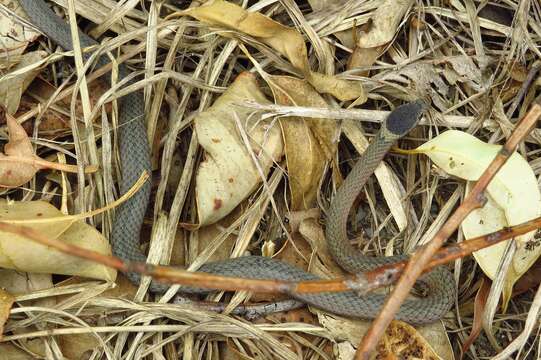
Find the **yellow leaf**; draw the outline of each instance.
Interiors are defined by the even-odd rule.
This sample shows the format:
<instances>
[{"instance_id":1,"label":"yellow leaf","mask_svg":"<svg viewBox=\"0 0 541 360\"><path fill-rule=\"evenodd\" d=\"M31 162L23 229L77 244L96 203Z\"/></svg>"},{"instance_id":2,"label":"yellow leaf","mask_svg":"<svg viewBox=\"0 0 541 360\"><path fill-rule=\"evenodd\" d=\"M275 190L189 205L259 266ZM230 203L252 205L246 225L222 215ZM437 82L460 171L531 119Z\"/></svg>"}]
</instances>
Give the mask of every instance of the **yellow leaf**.
<instances>
[{"instance_id":1,"label":"yellow leaf","mask_svg":"<svg viewBox=\"0 0 541 360\"><path fill-rule=\"evenodd\" d=\"M357 82L339 79L333 76L312 72L308 62L306 45L303 38L299 32L293 28L285 26L258 12L250 12L232 3L221 0L211 0L203 5L185 10L183 13L191 16L205 23L238 31L251 36L257 40L271 47L279 53L289 59L292 65L299 70L314 87L321 93L328 93L343 101L356 99L359 104L367 100L361 84Z\"/></svg>"},{"instance_id":2,"label":"yellow leaf","mask_svg":"<svg viewBox=\"0 0 541 360\"><path fill-rule=\"evenodd\" d=\"M273 162L279 159L284 151L279 127L275 126L269 127L270 122L262 120L260 116L254 116L251 110L237 104L247 101L255 101L261 103L269 103L258 87L254 74L246 72L239 75L227 91L222 94L209 109L199 114L194 121L198 141L205 151L205 160L201 163L196 176L196 199L198 208L199 224L204 225L214 223L228 214L262 182L262 176L259 172L249 151L241 136L237 122L237 118L250 140L251 150L256 156L265 177Z\"/></svg>"},{"instance_id":3,"label":"yellow leaf","mask_svg":"<svg viewBox=\"0 0 541 360\"><path fill-rule=\"evenodd\" d=\"M483 235L507 226L512 226L535 218L541 215L541 193L534 172L526 160L519 154L515 152L495 176L487 188L487 195L488 201L484 208L472 211L462 224L462 230L467 238ZM423 153L430 157L434 163L450 174L466 180L473 181L477 180L503 146L488 144L483 142L471 135L461 131L451 130L445 132L419 147L414 151ZM530 248L524 245L533 238L535 231L514 238L520 243L518 249L514 256L511 270L506 276L506 283L504 289L504 299L508 299L511 293L512 287L521 275L525 273L541 254L541 247ZM506 242L475 252L474 257L487 276L494 279L506 245ZM467 190L472 186L468 183Z\"/></svg>"},{"instance_id":4,"label":"yellow leaf","mask_svg":"<svg viewBox=\"0 0 541 360\"><path fill-rule=\"evenodd\" d=\"M51 273L67 275L75 275L112 281L116 278L116 270L66 254L29 240L22 236L11 233L0 232L0 267L35 273ZM92 227L81 221L74 222L73 219L63 219L63 214L53 206L43 201L15 202L9 202L5 200L0 200L0 220L9 223L10 220L28 220L24 225L31 228L46 237L63 241L70 244L107 255L111 255L111 249L109 244L102 234ZM31 222L34 220L49 219L53 220L49 222Z\"/></svg>"},{"instance_id":5,"label":"yellow leaf","mask_svg":"<svg viewBox=\"0 0 541 360\"><path fill-rule=\"evenodd\" d=\"M538 217L541 213L541 196L535 175L528 163L521 155L515 152L495 176L487 188L487 192L495 202L504 212L510 226L515 225ZM430 157L433 162L448 173L463 179L471 181L476 181L501 149L501 145L494 145L485 143L473 136L464 132L455 130L449 130L417 148L416 152L423 153ZM532 238L533 233L531 232L517 238L522 244Z\"/></svg>"}]
</instances>

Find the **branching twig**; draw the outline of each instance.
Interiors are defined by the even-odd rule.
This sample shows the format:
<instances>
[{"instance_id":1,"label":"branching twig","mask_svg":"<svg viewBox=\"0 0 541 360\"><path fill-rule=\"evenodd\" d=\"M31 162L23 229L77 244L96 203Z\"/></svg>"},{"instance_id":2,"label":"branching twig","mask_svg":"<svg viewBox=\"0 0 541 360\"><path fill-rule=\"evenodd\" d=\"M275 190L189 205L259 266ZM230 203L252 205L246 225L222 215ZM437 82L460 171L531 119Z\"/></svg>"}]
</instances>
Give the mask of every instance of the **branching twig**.
<instances>
[{"instance_id":1,"label":"branching twig","mask_svg":"<svg viewBox=\"0 0 541 360\"><path fill-rule=\"evenodd\" d=\"M366 272L357 274L354 278L308 281L300 282L297 286L294 291L300 293L315 293L325 291L334 292L354 290L360 293L367 293L375 289L391 285L397 281L402 274L408 262L408 260L396 263L388 264ZM477 237L458 243L452 244L438 250L426 267L422 270L424 274L436 267L465 257L478 250L492 246L501 242L541 228L541 216L526 222L494 232Z\"/></svg>"},{"instance_id":2,"label":"branching twig","mask_svg":"<svg viewBox=\"0 0 541 360\"><path fill-rule=\"evenodd\" d=\"M472 210L484 206L486 199L484 191L495 175L506 162L516 149L518 145L529 133L541 115L541 104L538 97L529 111L518 124L505 144L481 176L471 191L456 211L446 222L434 237L431 242L420 248L411 256L410 260L392 293L387 299L378 316L364 336L357 350L356 359L369 359L371 354L379 342L386 328L393 318L426 266L442 245L458 227L464 219Z\"/></svg>"},{"instance_id":3,"label":"branching twig","mask_svg":"<svg viewBox=\"0 0 541 360\"><path fill-rule=\"evenodd\" d=\"M271 293L283 293L290 294L294 292L301 293L335 292L355 290L361 293L366 293L377 288L390 285L399 278L407 263L406 261L387 265L378 268L352 277L323 280L296 282L291 282L275 280L258 280L220 276L197 272L190 272L174 267L149 265L144 263L136 262L126 263L118 258L68 244L58 240L47 238L29 227L0 221L0 231L7 232L23 236L28 239L70 255L99 263L125 272L132 271L153 277L164 282L175 284L194 285L198 287L222 290L246 290ZM439 250L428 264L424 271L429 271L435 267L466 256L473 252L537 229L541 227L541 217L524 223L458 243ZM45 221L48 219L39 219Z\"/></svg>"}]
</instances>

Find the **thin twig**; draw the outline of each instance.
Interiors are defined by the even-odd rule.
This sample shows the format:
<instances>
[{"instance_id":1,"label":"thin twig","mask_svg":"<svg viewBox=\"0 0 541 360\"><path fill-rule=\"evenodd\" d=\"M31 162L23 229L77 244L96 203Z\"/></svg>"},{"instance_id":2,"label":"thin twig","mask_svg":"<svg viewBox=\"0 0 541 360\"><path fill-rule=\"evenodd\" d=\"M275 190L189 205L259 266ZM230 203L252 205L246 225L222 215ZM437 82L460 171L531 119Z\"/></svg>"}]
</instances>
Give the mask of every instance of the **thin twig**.
<instances>
[{"instance_id":1,"label":"thin twig","mask_svg":"<svg viewBox=\"0 0 541 360\"><path fill-rule=\"evenodd\" d=\"M67 254L102 264L124 272L134 271L152 277L163 282L186 285L196 285L196 287L223 290L245 290L269 293L303 293L338 292L354 290L362 293L366 293L377 288L390 285L399 278L407 263L407 261L386 265L364 273L358 274L354 277L297 282L273 280L259 280L212 275L207 273L191 272L174 267L164 266L155 266L140 262L123 262L121 259L71 245L55 239L49 239L29 227L0 221L0 231L12 233L19 235ZM541 227L541 217L523 223L458 243L439 250L425 268L423 272L427 272L435 267L469 255L473 252L537 229ZM41 222L46 222L50 219L40 219ZM63 217L54 219L66 219Z\"/></svg>"}]
</instances>

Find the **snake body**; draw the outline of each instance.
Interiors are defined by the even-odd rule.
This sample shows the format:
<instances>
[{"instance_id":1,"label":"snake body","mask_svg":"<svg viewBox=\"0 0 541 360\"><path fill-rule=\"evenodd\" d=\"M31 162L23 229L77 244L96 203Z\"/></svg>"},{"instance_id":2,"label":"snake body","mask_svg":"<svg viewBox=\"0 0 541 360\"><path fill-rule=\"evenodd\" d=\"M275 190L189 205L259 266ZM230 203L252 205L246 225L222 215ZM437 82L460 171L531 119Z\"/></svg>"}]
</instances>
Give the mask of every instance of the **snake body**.
<instances>
[{"instance_id":1,"label":"snake body","mask_svg":"<svg viewBox=\"0 0 541 360\"><path fill-rule=\"evenodd\" d=\"M347 235L347 219L353 203L370 176L394 143L416 125L422 114L424 106L418 101L398 107L391 113L374 139L358 161L332 200L327 218L326 237L331 254L338 264L351 273L369 270L379 266L407 259L405 255L386 257L367 257L358 252L349 242ZM149 149L144 120L144 103L141 91L124 96L119 103L119 143L121 166L120 190L123 194L134 184L143 171L151 172ZM415 324L430 323L440 318L451 308L455 295L454 279L446 267L438 267L420 279L428 286L428 293L426 297L405 301L395 318ZM138 193L120 206L116 211L111 240L114 255L129 261L145 261L146 257L139 249L140 230L149 199L150 187L148 181ZM204 264L198 271L222 275L258 279L274 279L295 281L319 279L318 277L281 261L261 256L247 256ZM385 299L385 294L371 294L360 296L351 291L342 293L290 294L293 298L337 314L360 318L375 318ZM71 33L67 24L57 17L42 0L19 0L25 11L35 25L60 46L68 50L72 49ZM80 42L83 47L95 45L95 41L85 34L79 31ZM152 282L150 291L163 292L168 289L168 285ZM138 274L131 273L127 276L136 284L141 280ZM121 77L126 77L129 71L121 64L119 71ZM107 65L108 59L102 55L98 61L99 66ZM203 289L183 288L183 292L203 292Z\"/></svg>"}]
</instances>

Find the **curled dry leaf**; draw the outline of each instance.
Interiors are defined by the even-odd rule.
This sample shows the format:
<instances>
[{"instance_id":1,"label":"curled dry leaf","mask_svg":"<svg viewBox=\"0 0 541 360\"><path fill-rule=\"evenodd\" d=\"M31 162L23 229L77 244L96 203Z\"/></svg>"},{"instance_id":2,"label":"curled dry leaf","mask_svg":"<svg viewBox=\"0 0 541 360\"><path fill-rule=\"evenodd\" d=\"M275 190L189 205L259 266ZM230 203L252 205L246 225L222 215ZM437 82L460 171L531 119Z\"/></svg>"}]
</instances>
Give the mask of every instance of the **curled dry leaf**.
<instances>
[{"instance_id":1,"label":"curled dry leaf","mask_svg":"<svg viewBox=\"0 0 541 360\"><path fill-rule=\"evenodd\" d=\"M352 55L348 62L348 68L352 68L372 65L383 52L386 45L392 40L396 33L399 25L407 11L413 3L413 0L386 0L379 2L378 8L372 14L368 23L363 26L359 34L356 46Z\"/></svg>"},{"instance_id":2,"label":"curled dry leaf","mask_svg":"<svg viewBox=\"0 0 541 360\"><path fill-rule=\"evenodd\" d=\"M359 36L357 43L357 46L361 48L370 48L384 45L392 40L403 17L409 7L413 4L413 0L386 0L381 2L380 2L378 7L373 13L371 17L371 23L366 32L362 32Z\"/></svg>"},{"instance_id":3,"label":"curled dry leaf","mask_svg":"<svg viewBox=\"0 0 541 360\"><path fill-rule=\"evenodd\" d=\"M401 321L393 320L387 329L374 354L376 359L431 359L454 360L454 355L445 328L441 322L437 322L415 328ZM318 311L318 316L320 323L331 335L336 342L336 350L340 359L352 359L352 347L356 347L370 326L370 322L366 321L353 320L339 317Z\"/></svg>"},{"instance_id":4,"label":"curled dry leaf","mask_svg":"<svg viewBox=\"0 0 541 360\"><path fill-rule=\"evenodd\" d=\"M67 275L74 275L110 281L114 281L116 277L116 271L102 265L65 254L27 239L22 236L4 232L0 232L0 267L33 273L51 273ZM60 211L50 204L42 201L17 202L0 200L0 220L9 223L14 220L25 220L24 226L31 228L46 237L60 240L70 244L107 255L111 255L111 249L107 240L96 229L81 221L75 221L70 218L66 219ZM42 219L51 219L44 223Z\"/></svg>"},{"instance_id":5,"label":"curled dry leaf","mask_svg":"<svg viewBox=\"0 0 541 360\"><path fill-rule=\"evenodd\" d=\"M221 95L210 108L198 115L194 121L196 134L199 142L205 151L205 159L201 164L196 176L196 199L198 207L199 224L204 225L214 223L229 213L261 183L262 178L247 147L242 138L237 123L237 118L252 143L248 144L256 156L260 167L266 176L274 160L278 160L283 155L283 145L279 128L266 121L262 120L260 116L254 116L248 108L237 105L245 101L255 101L261 103L269 103L259 88L254 75L246 72L239 75L226 92Z\"/></svg>"},{"instance_id":6,"label":"curled dry leaf","mask_svg":"<svg viewBox=\"0 0 541 360\"><path fill-rule=\"evenodd\" d=\"M481 284L477 293L475 297L474 308L474 317L471 330L469 335L463 343L461 347L461 359L463 359L464 355L469 349L470 347L480 334L482 329L483 320L483 316L489 294L490 294L490 282L487 278L483 276L481 280Z\"/></svg>"},{"instance_id":7,"label":"curled dry leaf","mask_svg":"<svg viewBox=\"0 0 541 360\"><path fill-rule=\"evenodd\" d=\"M13 114L18 110L23 93L38 74L39 74L40 68L39 67L29 71L25 72L7 80L0 79L0 104L3 105L9 114ZM22 57L21 62L12 70L16 71L41 60L47 56L46 51L35 51L33 52L25 53Z\"/></svg>"},{"instance_id":8,"label":"curled dry leaf","mask_svg":"<svg viewBox=\"0 0 541 360\"><path fill-rule=\"evenodd\" d=\"M339 277L344 276L344 272L333 259L329 251L324 232L319 222L319 216L317 217L306 218L301 221L298 228L299 233L310 245L312 249L312 253L306 253L305 256L307 259L311 259L310 266L310 272L325 278Z\"/></svg>"},{"instance_id":9,"label":"curled dry leaf","mask_svg":"<svg viewBox=\"0 0 541 360\"><path fill-rule=\"evenodd\" d=\"M37 39L40 34L29 27L21 25L13 16L9 16L7 12L0 12L0 37L2 45L2 50L0 53L0 69L6 69L19 62L21 56L29 43ZM1 3L7 8L24 18L26 15L20 6L17 0L2 0Z\"/></svg>"},{"instance_id":10,"label":"curled dry leaf","mask_svg":"<svg viewBox=\"0 0 541 360\"><path fill-rule=\"evenodd\" d=\"M5 145L4 150L5 154L0 153L0 187L15 187L20 186L32 179L37 171L42 168L32 163L32 160L39 159L35 154L30 140L23 127L10 115L6 113L7 119L7 124L9 132L9 142ZM22 162L21 159L26 159L30 162Z\"/></svg>"},{"instance_id":11,"label":"curled dry leaf","mask_svg":"<svg viewBox=\"0 0 541 360\"><path fill-rule=\"evenodd\" d=\"M15 299L14 298L10 293L0 288L0 339L1 341L3 332L4 328L4 325L8 318L9 318L10 310Z\"/></svg>"},{"instance_id":12,"label":"curled dry leaf","mask_svg":"<svg viewBox=\"0 0 541 360\"><path fill-rule=\"evenodd\" d=\"M407 359L408 358L417 358L427 360L433 360L440 359L439 355L425 339L417 331L417 330L408 324L400 321L393 321L388 327L377 349L380 356L387 359L394 357Z\"/></svg>"},{"instance_id":13,"label":"curled dry leaf","mask_svg":"<svg viewBox=\"0 0 541 360\"><path fill-rule=\"evenodd\" d=\"M331 160L336 148L336 142L332 142L337 136L337 122L329 119L309 119L298 117L287 117L280 119L284 141L285 153L287 162L289 186L291 191L291 207L293 211L309 209L314 206L319 188L320 181L324 171L326 162ZM320 96L310 84L303 80L285 76L274 76L270 83L277 103L284 105L307 106L325 108L327 104L324 99Z\"/></svg>"},{"instance_id":14,"label":"curled dry leaf","mask_svg":"<svg viewBox=\"0 0 541 360\"><path fill-rule=\"evenodd\" d=\"M0 187L10 188L20 186L24 184L33 178L37 171L47 168L51 168L71 172L77 172L77 166L72 165L60 164L44 160L34 154L34 150L26 132L22 126L10 115L6 113L6 120L9 132L9 141L4 148L4 154L0 153ZM89 173L97 171L97 166L90 165L85 168L85 172Z\"/></svg>"},{"instance_id":15,"label":"curled dry leaf","mask_svg":"<svg viewBox=\"0 0 541 360\"><path fill-rule=\"evenodd\" d=\"M205 23L223 27L244 33L269 46L288 59L294 67L300 71L305 77L319 92L331 94L342 101L358 99L358 104L366 101L366 96L360 83L341 79L311 71L307 55L307 49L302 36L296 29L285 26L258 12L250 12L237 5L221 0L211 0L203 5L185 10L183 13L191 16Z\"/></svg>"},{"instance_id":16,"label":"curled dry leaf","mask_svg":"<svg viewBox=\"0 0 541 360\"><path fill-rule=\"evenodd\" d=\"M488 203L482 208L473 210L462 223L462 230L467 239L489 233L507 226L512 226L535 218L541 215L541 193L534 172L526 160L519 154L515 152L497 174L487 188ZM469 181L476 181L481 174L500 150L502 146L484 143L475 137L462 131L452 130L445 132L419 147L414 151L426 154L435 164L450 174ZM512 266L506 278L506 283L504 287L504 307L510 297L513 285L521 275L525 273L541 254L541 246L530 246L530 242L533 238L535 231L517 237L520 246L514 256ZM507 242L503 242L476 252L472 255L489 278L494 279ZM468 184L466 192L472 187Z\"/></svg>"}]
</instances>

